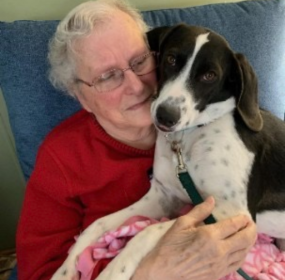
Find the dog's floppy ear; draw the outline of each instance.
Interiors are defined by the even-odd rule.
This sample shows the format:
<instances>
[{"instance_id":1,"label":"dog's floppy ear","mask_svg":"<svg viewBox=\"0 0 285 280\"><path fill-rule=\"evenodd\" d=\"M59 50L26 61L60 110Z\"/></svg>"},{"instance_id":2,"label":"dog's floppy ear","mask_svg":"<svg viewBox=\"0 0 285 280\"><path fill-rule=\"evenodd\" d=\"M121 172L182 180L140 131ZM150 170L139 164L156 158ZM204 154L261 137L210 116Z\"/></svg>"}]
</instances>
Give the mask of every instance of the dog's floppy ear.
<instances>
[{"instance_id":1,"label":"dog's floppy ear","mask_svg":"<svg viewBox=\"0 0 285 280\"><path fill-rule=\"evenodd\" d=\"M155 28L146 33L149 45L151 50L156 51L158 54L160 51L162 46L166 39L171 33L182 25L183 24L177 24L179 25L171 26L164 26Z\"/></svg>"},{"instance_id":2,"label":"dog's floppy ear","mask_svg":"<svg viewBox=\"0 0 285 280\"><path fill-rule=\"evenodd\" d=\"M167 33L167 31L171 29L171 27L165 26L161 27L158 27L151 30L146 33L149 45L151 50L158 52L159 52L160 48L160 43L162 39L163 38L165 33Z\"/></svg>"},{"instance_id":3,"label":"dog's floppy ear","mask_svg":"<svg viewBox=\"0 0 285 280\"><path fill-rule=\"evenodd\" d=\"M257 78L255 74L253 69L247 60L244 55L236 53L235 57L238 67L238 71L240 76L241 88L240 92L239 92L237 98L237 110L239 114L248 128L256 132L260 131L263 127L263 120L260 111L258 103L258 85Z\"/></svg>"}]
</instances>

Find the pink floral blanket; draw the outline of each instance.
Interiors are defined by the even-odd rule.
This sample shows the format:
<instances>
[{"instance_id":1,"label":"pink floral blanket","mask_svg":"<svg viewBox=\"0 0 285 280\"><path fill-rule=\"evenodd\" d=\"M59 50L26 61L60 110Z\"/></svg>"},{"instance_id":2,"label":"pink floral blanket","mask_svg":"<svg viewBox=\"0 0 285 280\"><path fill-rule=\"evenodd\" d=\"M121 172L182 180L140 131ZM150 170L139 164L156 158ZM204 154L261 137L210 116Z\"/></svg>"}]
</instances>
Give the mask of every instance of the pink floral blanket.
<instances>
[{"instance_id":1,"label":"pink floral blanket","mask_svg":"<svg viewBox=\"0 0 285 280\"><path fill-rule=\"evenodd\" d=\"M129 219L121 226L118 229L107 232L99 239L97 243L85 249L80 256L77 265L77 270L80 272L81 276L80 280L90 280L94 268L100 259L113 258L120 253L120 252L131 238L146 227L150 225L168 220L167 218L163 218L161 221L141 216L136 216ZM248 254L242 268L249 276L256 280L285 280L285 252L280 252L273 242L274 240L270 237L263 234L259 234L256 242ZM235 272L219 280L245 280L237 273Z\"/></svg>"}]
</instances>

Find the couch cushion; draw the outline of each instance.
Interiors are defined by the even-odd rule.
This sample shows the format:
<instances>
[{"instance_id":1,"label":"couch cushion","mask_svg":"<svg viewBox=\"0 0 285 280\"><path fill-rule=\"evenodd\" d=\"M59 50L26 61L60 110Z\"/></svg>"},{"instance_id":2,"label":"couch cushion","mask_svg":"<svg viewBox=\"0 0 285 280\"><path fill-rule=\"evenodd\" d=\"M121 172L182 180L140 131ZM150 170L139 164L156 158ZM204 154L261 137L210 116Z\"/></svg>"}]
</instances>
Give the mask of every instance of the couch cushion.
<instances>
[{"instance_id":1,"label":"couch cushion","mask_svg":"<svg viewBox=\"0 0 285 280\"><path fill-rule=\"evenodd\" d=\"M47 133L62 120L79 109L79 105L72 99L54 89L47 79L47 43L54 32L58 21L17 21L12 23L0 22L0 83L7 105L20 163L26 179L28 179L33 168L36 154L39 145ZM226 37L234 50L245 54L255 69L259 79L260 99L261 106L271 111L283 120L285 108L285 27L285 0L253 0L235 3L216 4L179 9L169 9L143 12L144 17L148 24L154 27L164 25L172 25L182 21L190 24L208 27Z\"/></svg>"}]
</instances>

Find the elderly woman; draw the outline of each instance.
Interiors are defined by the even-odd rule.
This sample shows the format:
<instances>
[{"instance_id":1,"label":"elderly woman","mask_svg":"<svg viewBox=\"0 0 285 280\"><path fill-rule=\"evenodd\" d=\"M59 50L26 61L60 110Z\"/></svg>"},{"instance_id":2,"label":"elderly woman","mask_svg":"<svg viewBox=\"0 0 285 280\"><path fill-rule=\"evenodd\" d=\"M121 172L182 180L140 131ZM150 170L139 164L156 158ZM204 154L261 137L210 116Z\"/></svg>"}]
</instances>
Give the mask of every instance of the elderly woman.
<instances>
[{"instance_id":1,"label":"elderly woman","mask_svg":"<svg viewBox=\"0 0 285 280\"><path fill-rule=\"evenodd\" d=\"M35 168L28 184L18 230L17 239L18 274L20 280L42 280L49 279L65 259L76 236L95 220L133 204L147 192L150 186L149 175L153 162L156 134L150 115L150 103L156 87L156 64L153 52L149 49L145 34L147 28L139 13L124 2L99 0L82 4L70 12L61 22L51 43L49 57L51 68L50 77L55 86L65 91L80 102L83 109L60 124L48 135L39 150ZM202 220L210 214L214 206L214 200L210 198L179 219L151 252L141 262L132 279L156 279L215 280L239 268L256 237L255 226L245 216L238 216L213 225L199 225ZM96 266L93 273L93 280L104 268L109 261L102 259Z\"/></svg>"}]
</instances>

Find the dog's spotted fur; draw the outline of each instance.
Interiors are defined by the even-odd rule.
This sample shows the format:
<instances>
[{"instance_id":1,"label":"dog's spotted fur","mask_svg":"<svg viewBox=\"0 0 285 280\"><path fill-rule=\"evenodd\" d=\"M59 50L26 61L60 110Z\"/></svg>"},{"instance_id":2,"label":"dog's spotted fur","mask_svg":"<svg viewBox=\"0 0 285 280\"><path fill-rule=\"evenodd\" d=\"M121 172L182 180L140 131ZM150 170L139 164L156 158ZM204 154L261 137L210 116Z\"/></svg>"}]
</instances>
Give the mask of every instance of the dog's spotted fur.
<instances>
[{"instance_id":1,"label":"dog's spotted fur","mask_svg":"<svg viewBox=\"0 0 285 280\"><path fill-rule=\"evenodd\" d=\"M243 55L233 53L224 39L210 30L198 27L179 25L171 28L165 27L155 29L148 34L151 48L159 52L159 77L158 96L152 106L152 115L155 123L159 130L157 142L154 169L154 177L150 190L140 201L125 209L96 221L80 236L67 259L51 279L76 279L75 263L78 255L84 248L94 242L107 230L116 228L132 215L142 215L156 218L176 216L176 211L191 201L176 176L177 157L170 148L172 139L180 142L185 163L200 193L204 198L210 195L215 196L216 206L213 214L219 220L241 213L249 214L256 221L259 231L277 238L277 244L285 251L285 124L267 112L260 110L257 103L257 82L253 71ZM150 251L165 232L170 228L174 220L148 227L131 240L126 247L107 267L97 279L102 280L129 280L141 259Z\"/></svg>"}]
</instances>

